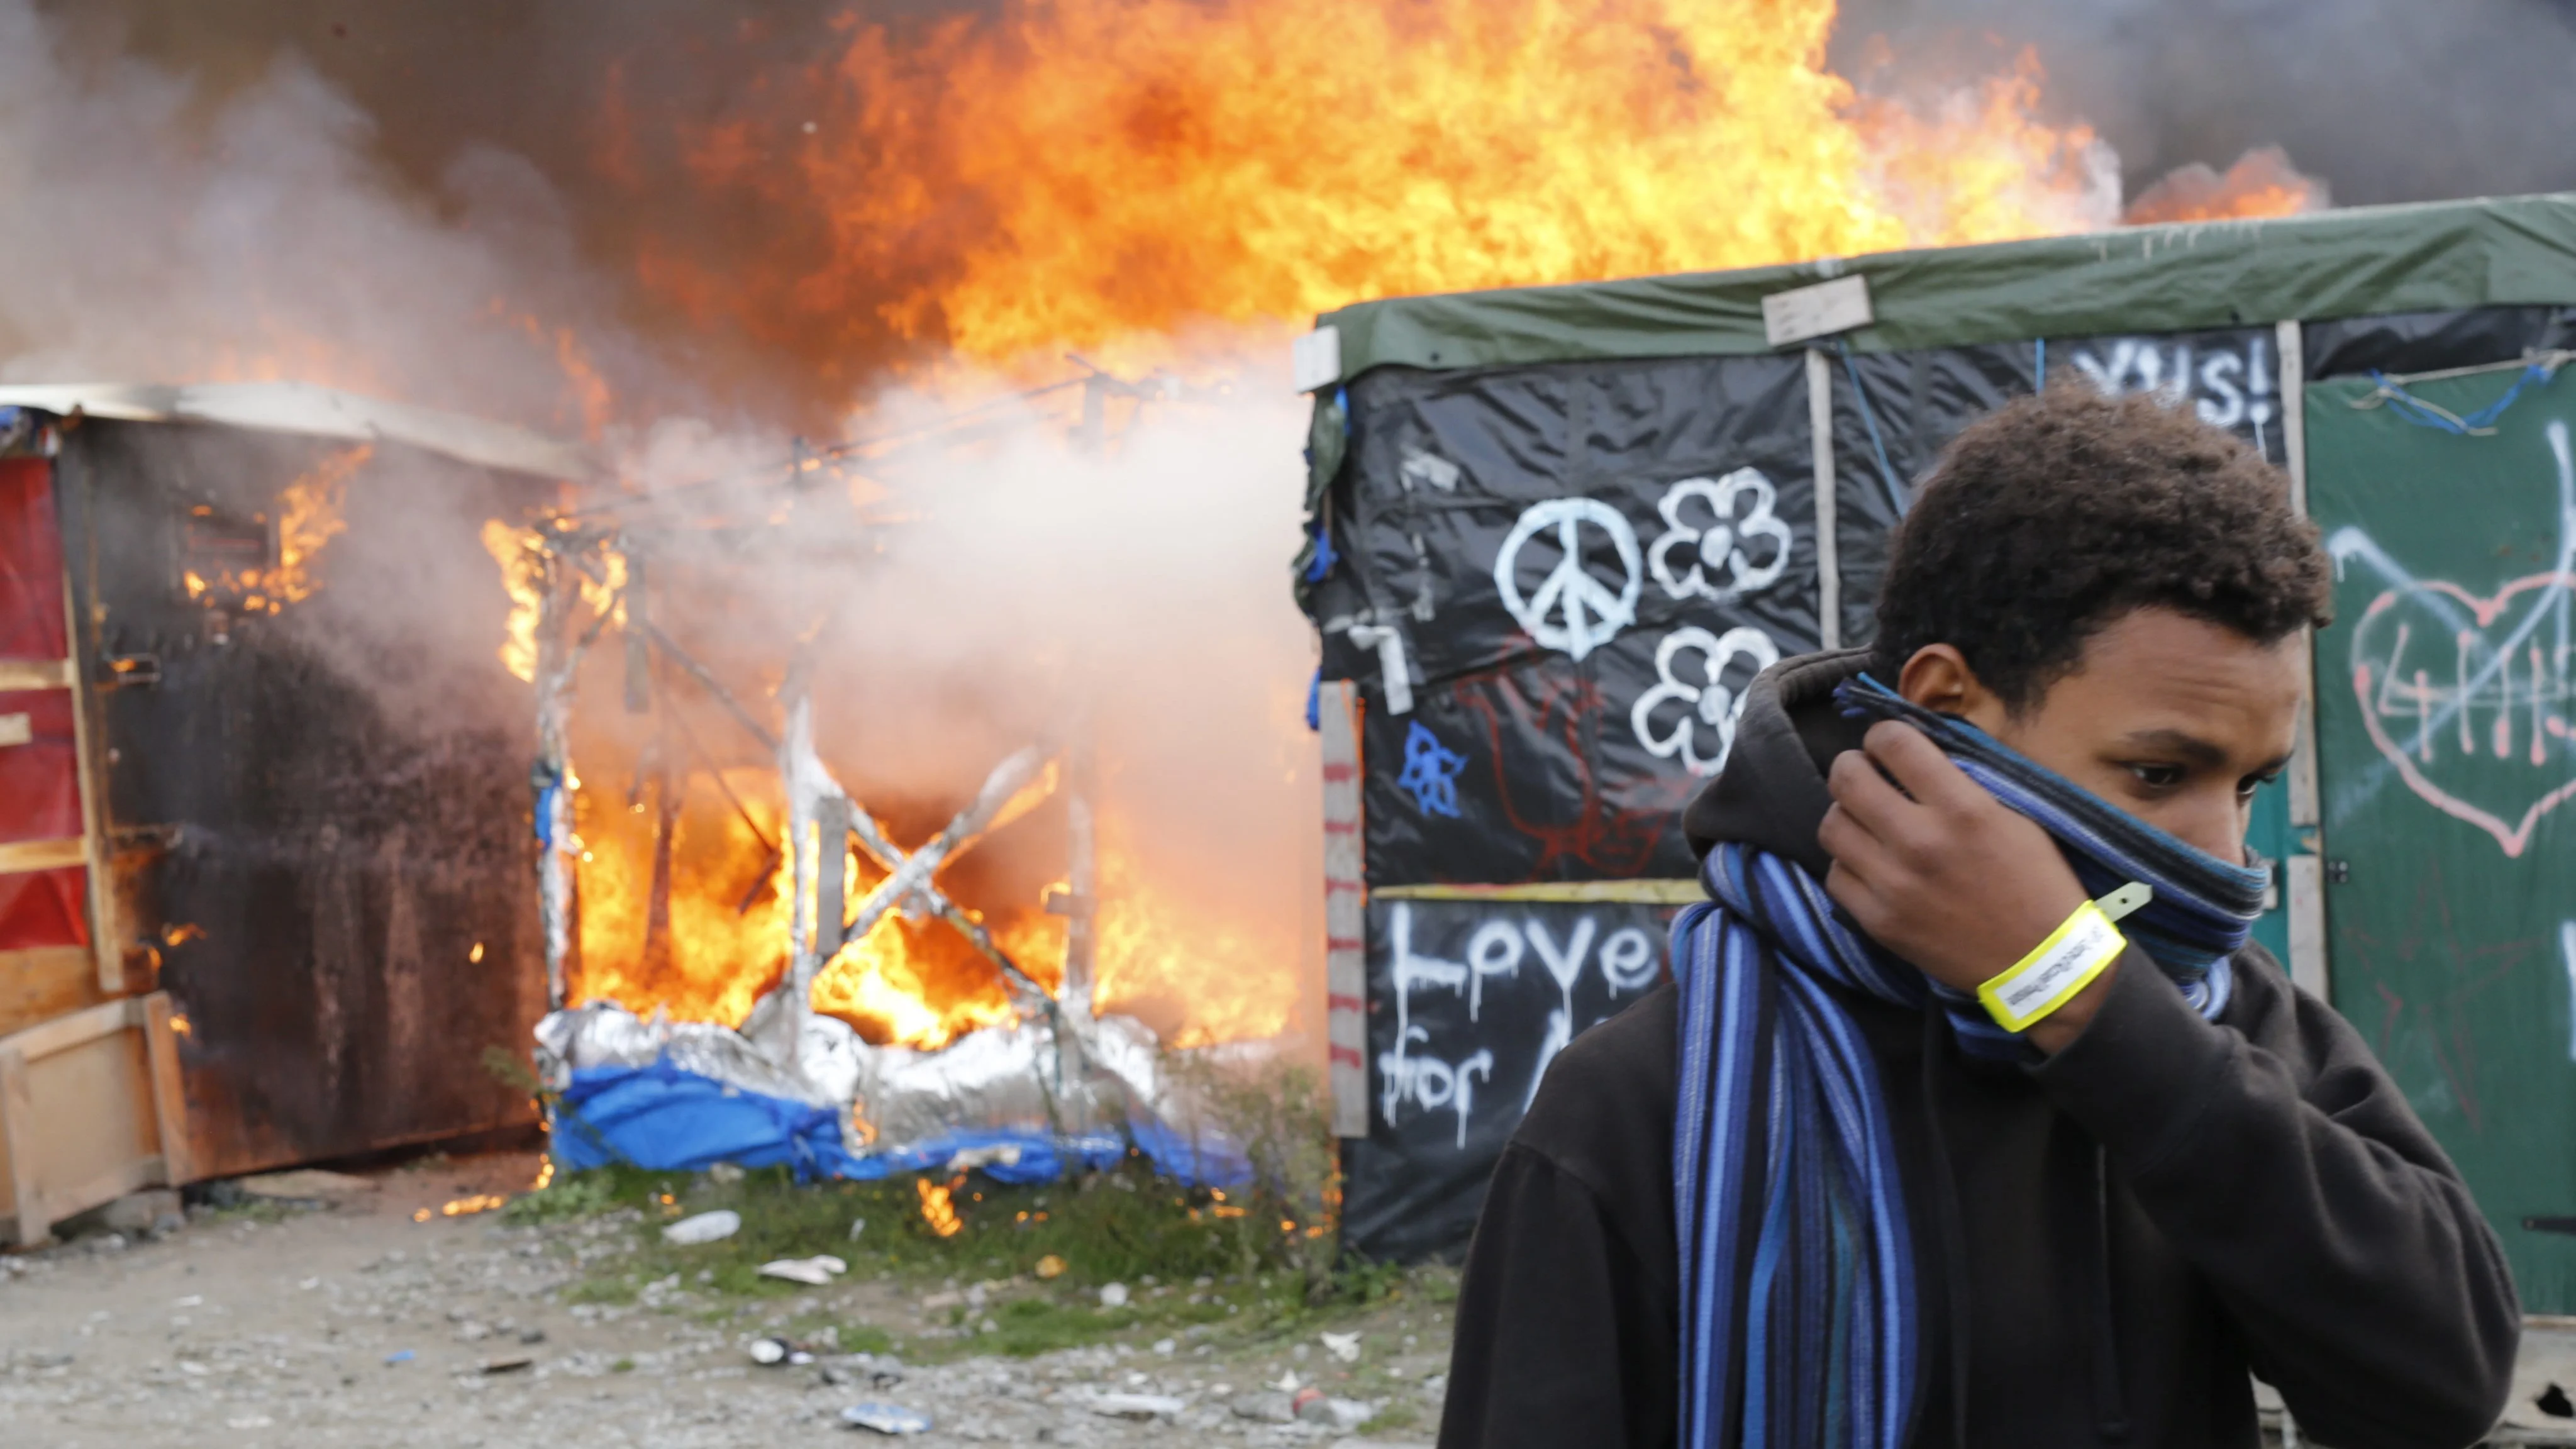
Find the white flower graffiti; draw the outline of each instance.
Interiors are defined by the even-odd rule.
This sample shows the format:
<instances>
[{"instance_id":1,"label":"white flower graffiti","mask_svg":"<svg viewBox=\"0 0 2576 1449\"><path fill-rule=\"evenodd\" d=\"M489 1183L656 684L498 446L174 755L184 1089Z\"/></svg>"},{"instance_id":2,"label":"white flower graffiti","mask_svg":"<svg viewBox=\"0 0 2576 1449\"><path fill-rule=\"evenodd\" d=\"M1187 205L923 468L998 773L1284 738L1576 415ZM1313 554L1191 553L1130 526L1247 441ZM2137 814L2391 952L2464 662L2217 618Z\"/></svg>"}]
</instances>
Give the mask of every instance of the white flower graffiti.
<instances>
[{"instance_id":1,"label":"white flower graffiti","mask_svg":"<svg viewBox=\"0 0 2576 1449\"><path fill-rule=\"evenodd\" d=\"M1658 758L1677 758L1694 777L1716 773L1729 755L1744 702L1744 685L1781 658L1777 645L1761 628L1737 626L1718 636L1694 625L1676 629L1660 642L1655 655L1658 683L1638 697L1630 717L1638 743ZM1668 731L1658 734L1654 717L1658 707L1675 702L1684 704ZM1676 668L1687 654L1696 660L1689 679L1677 677ZM1714 742L1714 750L1703 754L1698 745L1703 725ZM1732 667L1746 665L1736 676L1743 682L1733 687L1724 682Z\"/></svg>"},{"instance_id":2,"label":"white flower graffiti","mask_svg":"<svg viewBox=\"0 0 2576 1449\"><path fill-rule=\"evenodd\" d=\"M1714 480L1699 476L1674 483L1657 505L1668 529L1656 539L1647 554L1655 581L1675 600L1697 595L1725 603L1769 586L1781 577L1790 559L1793 535L1788 524L1773 513L1777 490L1758 470L1746 466ZM1711 521L1697 526L1684 520L1684 503L1696 499L1706 508ZM1687 572L1674 572L1674 554L1689 548ZM1738 507L1750 503L1740 518Z\"/></svg>"}]
</instances>

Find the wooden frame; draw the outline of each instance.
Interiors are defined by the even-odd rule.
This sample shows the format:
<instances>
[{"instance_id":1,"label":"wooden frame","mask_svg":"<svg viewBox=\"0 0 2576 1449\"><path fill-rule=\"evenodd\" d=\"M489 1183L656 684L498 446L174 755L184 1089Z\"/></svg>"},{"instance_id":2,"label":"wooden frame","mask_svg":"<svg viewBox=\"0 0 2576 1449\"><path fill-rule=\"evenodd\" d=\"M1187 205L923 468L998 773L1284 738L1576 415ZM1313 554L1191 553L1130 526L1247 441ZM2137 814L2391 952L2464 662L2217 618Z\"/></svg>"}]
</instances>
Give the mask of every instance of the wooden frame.
<instances>
[{"instance_id":1,"label":"wooden frame","mask_svg":"<svg viewBox=\"0 0 2576 1449\"><path fill-rule=\"evenodd\" d=\"M2288 770L2290 851L2285 863L2290 955L2288 965L2294 984L2331 1003L2331 976L2323 886L2323 854L2316 723L2313 630L2303 630L2299 638L2300 670L2312 688L2300 712L2296 745ZM2294 509L2303 517L2309 513L2305 466L2303 333L2300 321L2286 320L2276 324L2277 385L2283 408L2284 450Z\"/></svg>"},{"instance_id":2,"label":"wooden frame","mask_svg":"<svg viewBox=\"0 0 2576 1449\"><path fill-rule=\"evenodd\" d=\"M1360 695L1351 682L1326 680L1317 687L1323 792L1328 1070L1334 1136L1347 1138L1367 1136L1369 1117L1366 1003L1366 906L1362 814Z\"/></svg>"},{"instance_id":3,"label":"wooden frame","mask_svg":"<svg viewBox=\"0 0 2576 1449\"><path fill-rule=\"evenodd\" d=\"M177 1186L189 1177L184 1105L169 998L159 991L147 996L111 1001L0 1038L0 1154L4 1154L13 1238L22 1246L45 1241L55 1221L147 1186ZM70 1066L117 1083L120 1091L93 1092L75 1078L71 1113L62 1102L39 1104L49 1072ZM139 1037L131 1057L95 1045L130 1033ZM130 1151L113 1151L120 1140Z\"/></svg>"}]
</instances>

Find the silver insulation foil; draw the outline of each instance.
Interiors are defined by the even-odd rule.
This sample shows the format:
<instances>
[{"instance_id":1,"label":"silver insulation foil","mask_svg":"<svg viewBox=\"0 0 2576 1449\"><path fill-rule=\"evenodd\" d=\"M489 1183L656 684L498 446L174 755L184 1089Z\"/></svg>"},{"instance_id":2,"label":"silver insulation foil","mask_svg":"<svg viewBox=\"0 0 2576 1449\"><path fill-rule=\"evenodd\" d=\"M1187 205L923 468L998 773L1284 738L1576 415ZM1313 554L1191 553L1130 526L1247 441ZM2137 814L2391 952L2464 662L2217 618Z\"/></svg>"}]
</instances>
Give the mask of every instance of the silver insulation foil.
<instances>
[{"instance_id":1,"label":"silver insulation foil","mask_svg":"<svg viewBox=\"0 0 2576 1449\"><path fill-rule=\"evenodd\" d=\"M640 1018L612 1002L594 1002L549 1013L536 1027L539 1070L550 1088L562 1090L575 1070L606 1066L641 1068L667 1056L674 1066L746 1091L840 1109L852 1151L893 1152L961 1130L989 1129L1059 1136L1115 1133L1137 1121L1189 1120L1187 1105L1172 1099L1155 1032L1132 1018L1114 1015L1088 1020L1040 1017L968 1033L940 1050L871 1046L837 1018L809 1013L799 1023L793 1062L781 1062L761 1045L776 1038L774 1014L757 1009L742 1031L709 1023Z\"/></svg>"}]
</instances>

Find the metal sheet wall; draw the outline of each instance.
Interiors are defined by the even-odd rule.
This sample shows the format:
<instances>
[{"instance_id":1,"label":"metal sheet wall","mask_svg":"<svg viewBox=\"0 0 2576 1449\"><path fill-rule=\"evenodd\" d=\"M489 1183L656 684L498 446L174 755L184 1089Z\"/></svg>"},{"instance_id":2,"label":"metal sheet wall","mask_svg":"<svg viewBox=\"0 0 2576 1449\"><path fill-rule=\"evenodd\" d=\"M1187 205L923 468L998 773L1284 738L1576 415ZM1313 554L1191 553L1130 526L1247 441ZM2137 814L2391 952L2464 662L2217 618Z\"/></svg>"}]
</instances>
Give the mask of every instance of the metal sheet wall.
<instances>
[{"instance_id":1,"label":"metal sheet wall","mask_svg":"<svg viewBox=\"0 0 2576 1449\"><path fill-rule=\"evenodd\" d=\"M348 484L341 532L316 557L315 593L278 613L213 611L190 597L185 575L228 548L259 556L283 486L344 446L209 428L89 423L69 433L59 464L84 658L119 684L101 704L121 937L129 986L168 989L189 1026L180 1043L197 1172L212 1177L532 1120L526 1097L492 1079L480 1059L488 1046L520 1047L543 1008L542 967L528 877L532 874L523 704L495 662L479 674L451 663L498 645L507 605L477 534L482 517L519 515L534 486L386 446Z\"/></svg>"}]
</instances>

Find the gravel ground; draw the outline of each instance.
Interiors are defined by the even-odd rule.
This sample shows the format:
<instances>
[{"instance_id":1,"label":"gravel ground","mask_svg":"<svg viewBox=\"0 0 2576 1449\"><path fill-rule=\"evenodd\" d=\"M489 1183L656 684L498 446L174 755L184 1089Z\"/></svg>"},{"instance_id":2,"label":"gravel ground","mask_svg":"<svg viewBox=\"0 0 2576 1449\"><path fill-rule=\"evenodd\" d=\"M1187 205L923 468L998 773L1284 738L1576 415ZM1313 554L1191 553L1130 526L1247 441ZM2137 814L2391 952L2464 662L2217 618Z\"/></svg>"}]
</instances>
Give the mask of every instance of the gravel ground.
<instances>
[{"instance_id":1,"label":"gravel ground","mask_svg":"<svg viewBox=\"0 0 2576 1449\"><path fill-rule=\"evenodd\" d=\"M1420 1291L1302 1324L1296 1336L1210 1325L1147 1341L1149 1331L1025 1359L972 1355L973 1327L953 1328L963 1298L1000 1303L1029 1285L865 1281L753 1301L706 1298L674 1277L647 1284L633 1304L567 1302L569 1288L615 1264L636 1237L631 1215L520 1227L492 1215L413 1219L419 1209L473 1194L517 1192L533 1178L533 1156L503 1154L375 1174L379 1187L326 1210L191 1210L185 1226L158 1236L94 1235L0 1263L0 1417L9 1446L453 1446L670 1446L675 1449L874 1442L881 1436L840 1422L845 1407L875 1401L928 1415L931 1439L1100 1446L1210 1442L1315 1446L1426 1443L1437 1420L1448 1339L1443 1293ZM754 1339L823 1317L936 1346L946 1362L909 1364L813 1342L814 1364L761 1368L748 1351ZM1293 1394L1310 1388L1328 1397L1287 1422ZM1137 1285L1138 1295L1188 1294L1191 1287Z\"/></svg>"}]
</instances>

